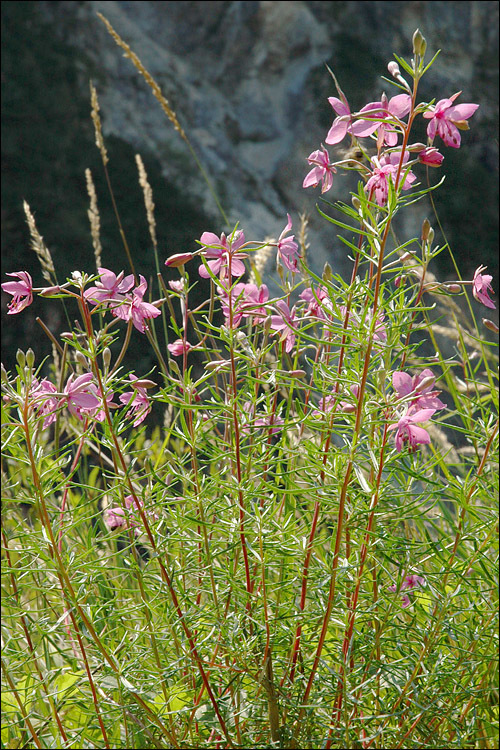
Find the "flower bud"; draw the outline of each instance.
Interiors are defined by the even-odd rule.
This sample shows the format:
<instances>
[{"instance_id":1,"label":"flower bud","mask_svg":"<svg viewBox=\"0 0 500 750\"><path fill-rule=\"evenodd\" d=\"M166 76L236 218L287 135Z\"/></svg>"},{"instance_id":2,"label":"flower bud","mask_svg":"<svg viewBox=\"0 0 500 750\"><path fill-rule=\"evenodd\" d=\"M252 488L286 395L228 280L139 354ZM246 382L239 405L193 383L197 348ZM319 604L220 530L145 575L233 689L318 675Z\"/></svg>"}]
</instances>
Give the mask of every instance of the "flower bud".
<instances>
[{"instance_id":1,"label":"flower bud","mask_svg":"<svg viewBox=\"0 0 500 750\"><path fill-rule=\"evenodd\" d=\"M388 63L388 70L391 75L396 78L400 76L400 69L398 65L395 61L392 61Z\"/></svg>"},{"instance_id":2,"label":"flower bud","mask_svg":"<svg viewBox=\"0 0 500 750\"><path fill-rule=\"evenodd\" d=\"M342 407L342 412L345 413L354 413L356 410L356 406L352 404L344 403Z\"/></svg>"},{"instance_id":3,"label":"flower bud","mask_svg":"<svg viewBox=\"0 0 500 750\"><path fill-rule=\"evenodd\" d=\"M448 291L452 293L459 293L462 289L462 288L459 284L451 283L450 284L446 284L442 286Z\"/></svg>"},{"instance_id":4,"label":"flower bud","mask_svg":"<svg viewBox=\"0 0 500 750\"><path fill-rule=\"evenodd\" d=\"M425 242L428 238L431 227L429 220L426 217L423 222L422 227L421 237L423 242Z\"/></svg>"},{"instance_id":5,"label":"flower bud","mask_svg":"<svg viewBox=\"0 0 500 750\"><path fill-rule=\"evenodd\" d=\"M169 267L178 267L182 266L194 257L193 253L178 253L180 254L175 254L171 256L165 261L165 265Z\"/></svg>"},{"instance_id":6,"label":"flower bud","mask_svg":"<svg viewBox=\"0 0 500 750\"><path fill-rule=\"evenodd\" d=\"M27 366L31 369L33 367L35 360L35 354L31 348L29 348L26 353L26 362Z\"/></svg>"},{"instance_id":7,"label":"flower bud","mask_svg":"<svg viewBox=\"0 0 500 750\"><path fill-rule=\"evenodd\" d=\"M361 203L358 197L357 196L353 196L351 200L352 204L357 211L359 211L361 207Z\"/></svg>"},{"instance_id":8,"label":"flower bud","mask_svg":"<svg viewBox=\"0 0 500 750\"><path fill-rule=\"evenodd\" d=\"M24 368L26 361L25 353L20 349L18 349L16 355L16 360L18 364L21 368Z\"/></svg>"},{"instance_id":9,"label":"flower bud","mask_svg":"<svg viewBox=\"0 0 500 750\"><path fill-rule=\"evenodd\" d=\"M1 377L1 381L7 384L9 383L8 374L3 364L3 362L0 366Z\"/></svg>"},{"instance_id":10,"label":"flower bud","mask_svg":"<svg viewBox=\"0 0 500 750\"><path fill-rule=\"evenodd\" d=\"M426 49L426 40L418 28L414 33L412 38L413 46L413 53L418 56L424 57Z\"/></svg>"},{"instance_id":11,"label":"flower bud","mask_svg":"<svg viewBox=\"0 0 500 750\"><path fill-rule=\"evenodd\" d=\"M109 347L104 348L102 356L105 370L108 372L111 361L111 355L112 357L111 351Z\"/></svg>"},{"instance_id":12,"label":"flower bud","mask_svg":"<svg viewBox=\"0 0 500 750\"><path fill-rule=\"evenodd\" d=\"M156 386L157 384L155 382L148 379L138 379L133 381L129 384L134 388L141 388L148 389Z\"/></svg>"},{"instance_id":13,"label":"flower bud","mask_svg":"<svg viewBox=\"0 0 500 750\"><path fill-rule=\"evenodd\" d=\"M432 386L433 385L435 381L435 377L432 375L423 378L414 389L414 393L420 393L430 386Z\"/></svg>"},{"instance_id":14,"label":"flower bud","mask_svg":"<svg viewBox=\"0 0 500 750\"><path fill-rule=\"evenodd\" d=\"M89 370L89 364L88 360L82 352L76 350L75 357L77 361L84 369Z\"/></svg>"},{"instance_id":15,"label":"flower bud","mask_svg":"<svg viewBox=\"0 0 500 750\"><path fill-rule=\"evenodd\" d=\"M493 332L498 334L499 332L499 328L494 322L489 319L483 318L482 321L483 325L487 328Z\"/></svg>"},{"instance_id":16,"label":"flower bud","mask_svg":"<svg viewBox=\"0 0 500 750\"><path fill-rule=\"evenodd\" d=\"M434 147L427 147L418 153L418 158L420 163L424 164L431 167L440 167L445 157Z\"/></svg>"},{"instance_id":17,"label":"flower bud","mask_svg":"<svg viewBox=\"0 0 500 750\"><path fill-rule=\"evenodd\" d=\"M42 289L39 293L40 296L45 297L49 297L49 296L57 294L61 292L61 288L59 285L55 285L57 286L46 287Z\"/></svg>"},{"instance_id":18,"label":"flower bud","mask_svg":"<svg viewBox=\"0 0 500 750\"><path fill-rule=\"evenodd\" d=\"M328 282L331 280L332 276L332 269L329 263L327 261L324 265L322 276L323 281Z\"/></svg>"}]
</instances>

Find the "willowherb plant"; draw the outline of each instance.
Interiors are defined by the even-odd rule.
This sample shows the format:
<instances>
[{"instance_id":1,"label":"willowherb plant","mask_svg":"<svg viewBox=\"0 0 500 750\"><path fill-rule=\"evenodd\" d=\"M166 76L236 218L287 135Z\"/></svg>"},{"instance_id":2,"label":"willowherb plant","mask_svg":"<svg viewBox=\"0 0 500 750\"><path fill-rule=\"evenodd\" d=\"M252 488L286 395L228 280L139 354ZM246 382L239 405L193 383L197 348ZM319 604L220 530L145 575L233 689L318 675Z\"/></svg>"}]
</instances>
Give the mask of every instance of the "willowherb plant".
<instances>
[{"instance_id":1,"label":"willowherb plant","mask_svg":"<svg viewBox=\"0 0 500 750\"><path fill-rule=\"evenodd\" d=\"M419 187L427 167L444 168L440 144L457 149L478 104L457 103L458 93L434 103L419 102L417 85L434 60L424 63L425 39L415 32L411 64L398 57L387 66L397 93L353 111L332 73L338 95L328 99L337 115L324 141L329 146L351 138L351 156L333 162L324 144L310 154L303 186L329 191L339 170L357 171L360 183L350 202L333 205L322 198L324 219L350 232L344 242L354 261L349 283L326 267L318 277L305 264L306 221L296 241L290 214L278 240L249 241L241 229L205 231L196 246L166 259L170 281L158 274L159 292L152 301L143 275L99 266L97 276L77 271L65 283L36 289L27 271L14 272L2 288L12 297L7 314L19 314L38 295L62 298L79 310L82 326L53 339L58 365L36 368L34 351L18 352L16 375L2 370L4 425L4 645L3 740L7 746L140 748L149 747L497 747L495 503L498 404L491 342L451 297L466 297L469 285L475 300L493 309L491 278L480 265L472 280L437 281L428 266L439 252L430 223L425 219L420 237L389 245L394 216L442 185ZM158 362L156 372L127 372L122 364L132 335L145 336ZM262 256L275 249L281 292L274 299L261 277ZM191 292L200 277L210 284L209 299L193 308ZM421 117L427 120L428 143L412 142L413 123ZM155 226L152 195L139 159L150 228ZM163 426L147 430L151 409L164 412ZM453 339L453 351L441 354L442 333ZM97 200L92 190L92 227L98 228ZM162 317L164 342L156 329ZM377 150L368 158L367 142ZM110 347L121 341L117 357Z\"/></svg>"}]
</instances>

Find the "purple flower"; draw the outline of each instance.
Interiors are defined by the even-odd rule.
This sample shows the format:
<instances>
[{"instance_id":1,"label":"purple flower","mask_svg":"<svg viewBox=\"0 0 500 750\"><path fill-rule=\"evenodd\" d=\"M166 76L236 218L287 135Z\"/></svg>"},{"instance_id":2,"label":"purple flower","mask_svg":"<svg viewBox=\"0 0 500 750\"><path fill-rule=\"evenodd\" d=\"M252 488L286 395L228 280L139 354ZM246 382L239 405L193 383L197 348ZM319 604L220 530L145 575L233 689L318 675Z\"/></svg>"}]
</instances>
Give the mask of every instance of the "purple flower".
<instances>
[{"instance_id":1,"label":"purple flower","mask_svg":"<svg viewBox=\"0 0 500 750\"><path fill-rule=\"evenodd\" d=\"M400 418L398 422L393 424L388 427L389 430L397 430L395 438L397 452L401 452L406 445L411 452L415 452L420 444L426 444L430 443L430 437L426 430L418 426L418 423L426 421L435 413L435 409L422 409L411 414L408 412Z\"/></svg>"},{"instance_id":2,"label":"purple flower","mask_svg":"<svg viewBox=\"0 0 500 750\"><path fill-rule=\"evenodd\" d=\"M271 316L270 329L274 332L280 334L280 341L285 344L285 352L289 353L293 348L295 341L295 307L290 311L288 305L282 300L278 300L275 306L280 314Z\"/></svg>"},{"instance_id":3,"label":"purple flower","mask_svg":"<svg viewBox=\"0 0 500 750\"><path fill-rule=\"evenodd\" d=\"M384 153L380 158L374 157L371 159L372 173L364 188L366 192L374 191L375 199L378 205L385 206L387 202L389 189L388 180L390 176L394 185L395 182L401 157L401 151L396 152ZM411 171L406 176L401 188L405 190L410 188L417 178ZM405 152L403 158L403 165L401 174L404 174L404 165L408 161L409 153Z\"/></svg>"},{"instance_id":4,"label":"purple flower","mask_svg":"<svg viewBox=\"0 0 500 750\"><path fill-rule=\"evenodd\" d=\"M303 182L303 189L311 186L316 187L321 181L322 185L322 194L331 188L333 181L333 175L337 170L330 162L328 151L322 144L321 150L312 152L307 159L310 164L314 165L313 169L307 174Z\"/></svg>"},{"instance_id":5,"label":"purple flower","mask_svg":"<svg viewBox=\"0 0 500 750\"><path fill-rule=\"evenodd\" d=\"M293 272L297 272L298 254L298 246L294 239L294 235L287 237L284 236L292 229L292 221L290 215L287 214L288 221L285 228L280 235L277 246L278 256L284 266Z\"/></svg>"},{"instance_id":6,"label":"purple flower","mask_svg":"<svg viewBox=\"0 0 500 750\"><path fill-rule=\"evenodd\" d=\"M131 407L127 414L130 417L135 417L133 425L136 428L147 416L151 410L151 406L146 387L153 385L152 381L145 381L139 380L134 374L129 374L129 376L133 390L120 395L119 399L123 404L127 404Z\"/></svg>"},{"instance_id":7,"label":"purple flower","mask_svg":"<svg viewBox=\"0 0 500 750\"><path fill-rule=\"evenodd\" d=\"M214 275L220 274L221 281L226 278L230 262L231 268L231 276L240 276L244 274L246 269L243 260L248 255L237 252L245 244L245 237L242 231L236 230L229 239L223 232L219 238L212 232L204 232L200 239L202 246L203 254L209 268ZM210 278L210 274L203 264L199 268L199 275L206 279Z\"/></svg>"},{"instance_id":8,"label":"purple flower","mask_svg":"<svg viewBox=\"0 0 500 750\"><path fill-rule=\"evenodd\" d=\"M492 309L496 309L495 305L488 295L489 292L494 293L491 285L492 275L482 274L482 271L486 270L486 266L480 266L475 270L473 281L473 294L474 298L486 306Z\"/></svg>"},{"instance_id":9,"label":"purple flower","mask_svg":"<svg viewBox=\"0 0 500 750\"><path fill-rule=\"evenodd\" d=\"M106 304L114 301L119 303L123 301L127 292L134 286L134 278L133 273L125 277L122 270L117 277L112 271L105 268L99 268L100 281L96 282L96 286L91 287L84 292L84 298L90 302Z\"/></svg>"},{"instance_id":10,"label":"purple flower","mask_svg":"<svg viewBox=\"0 0 500 750\"><path fill-rule=\"evenodd\" d=\"M466 121L475 113L479 105L471 103L466 103L454 105L455 100L462 92L458 92L449 98L440 100L428 111L423 114L423 117L430 120L427 129L427 134L432 144L436 134L444 141L447 146L455 148L459 148L461 143L461 138L459 130L469 130L468 125Z\"/></svg>"},{"instance_id":11,"label":"purple flower","mask_svg":"<svg viewBox=\"0 0 500 750\"><path fill-rule=\"evenodd\" d=\"M33 288L32 279L29 273L21 270L20 272L8 273L6 275L18 278L18 281L6 282L0 285L6 293L13 295L13 298L8 305L9 309L7 314L15 314L19 313L33 302Z\"/></svg>"},{"instance_id":12,"label":"purple flower","mask_svg":"<svg viewBox=\"0 0 500 750\"><path fill-rule=\"evenodd\" d=\"M435 382L435 377L430 369L427 368L418 375L412 377L408 374L404 372L394 372L392 378L393 386L398 395L398 398L403 399L408 402L408 413L417 411L421 409L432 409L437 410L446 408L446 404L440 401L438 397L439 390L432 390Z\"/></svg>"},{"instance_id":13,"label":"purple flower","mask_svg":"<svg viewBox=\"0 0 500 750\"><path fill-rule=\"evenodd\" d=\"M154 304L143 301L143 297L147 289L147 282L144 277L140 274L140 284L133 290L132 295L127 295L122 303L112 308L112 314L126 321L132 320L135 328L144 334L146 330L145 321L151 318L154 318L161 314L160 311Z\"/></svg>"}]
</instances>

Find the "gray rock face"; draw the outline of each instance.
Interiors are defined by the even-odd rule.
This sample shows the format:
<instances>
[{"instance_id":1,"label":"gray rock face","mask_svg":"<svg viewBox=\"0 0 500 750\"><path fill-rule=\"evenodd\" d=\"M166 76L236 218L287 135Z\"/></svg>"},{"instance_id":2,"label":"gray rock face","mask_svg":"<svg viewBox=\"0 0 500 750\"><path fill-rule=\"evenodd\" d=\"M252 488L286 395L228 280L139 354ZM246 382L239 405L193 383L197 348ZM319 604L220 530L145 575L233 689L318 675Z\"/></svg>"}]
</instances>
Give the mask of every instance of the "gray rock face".
<instances>
[{"instance_id":1,"label":"gray rock face","mask_svg":"<svg viewBox=\"0 0 500 750\"><path fill-rule=\"evenodd\" d=\"M324 64L331 66L355 110L385 91L390 95L392 86L380 80L394 51L410 59L412 34L418 26L428 40L428 59L440 47L443 52L420 87L423 100L439 99L463 89L462 100L481 103L459 152L445 147L444 169L451 198L437 203L454 249L464 258L465 274L477 266L476 237L483 236L483 253L495 250L498 79L498 4L494 2L178 2L141 2L88 0L83 2L43 2L37 3L55 36L74 48L81 95L87 95L89 77L98 88L105 137L115 136L156 160L167 183L196 203L211 220L210 231L227 229L192 157L154 98L148 86L109 35L96 14L100 11L139 57L167 96L210 178L233 225L238 221L249 239L279 235L290 212L297 228L299 211L310 214L310 251L313 268L318 273L327 259L338 270L345 272L348 265L346 249L338 240L333 226L324 222L315 210L319 189L302 189L302 181L308 169L306 158L323 141L335 115L326 98L336 93ZM402 236L418 235L422 218L431 213L428 204L422 204L396 227ZM356 182L339 172L327 200L348 200ZM426 139L422 126L419 139Z\"/></svg>"}]
</instances>

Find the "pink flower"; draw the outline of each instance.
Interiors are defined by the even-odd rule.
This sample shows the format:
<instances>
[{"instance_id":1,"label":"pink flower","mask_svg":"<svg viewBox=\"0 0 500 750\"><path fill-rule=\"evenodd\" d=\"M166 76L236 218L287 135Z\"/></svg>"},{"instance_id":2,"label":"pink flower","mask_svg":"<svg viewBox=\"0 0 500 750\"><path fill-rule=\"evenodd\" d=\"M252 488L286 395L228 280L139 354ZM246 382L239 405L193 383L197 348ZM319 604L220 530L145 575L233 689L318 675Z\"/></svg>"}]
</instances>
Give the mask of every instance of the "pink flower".
<instances>
[{"instance_id":1,"label":"pink flower","mask_svg":"<svg viewBox=\"0 0 500 750\"><path fill-rule=\"evenodd\" d=\"M401 589L402 590L406 589L410 590L419 587L424 586L426 582L424 577L414 574L406 576L402 584Z\"/></svg>"},{"instance_id":2,"label":"pink flower","mask_svg":"<svg viewBox=\"0 0 500 750\"><path fill-rule=\"evenodd\" d=\"M19 278L19 281L6 282L0 285L6 293L13 295L13 298L8 305L9 309L7 314L16 314L20 312L33 302L33 288L32 279L29 273L21 270L20 272L8 273L6 275Z\"/></svg>"},{"instance_id":3,"label":"pink flower","mask_svg":"<svg viewBox=\"0 0 500 750\"><path fill-rule=\"evenodd\" d=\"M340 408L345 413L351 413L356 410L356 406L350 401L340 400L340 394L334 393L333 395L323 396L319 404L320 410L312 411L312 416L321 416L332 411L336 411ZM350 391L356 402L359 396L359 387L356 383L350 386Z\"/></svg>"},{"instance_id":4,"label":"pink flower","mask_svg":"<svg viewBox=\"0 0 500 750\"><path fill-rule=\"evenodd\" d=\"M117 408L117 406L112 400L114 395L113 391L109 390L106 393L105 399L104 400L103 395L101 390L98 386L97 393L101 404L105 400L108 406L108 408ZM103 407L98 410L93 410L88 414L94 419L100 422L104 421L106 417L106 413Z\"/></svg>"},{"instance_id":5,"label":"pink flower","mask_svg":"<svg viewBox=\"0 0 500 750\"><path fill-rule=\"evenodd\" d=\"M35 379L33 381L30 393L31 401L39 414L44 416L43 428L45 429L56 420L56 414L59 402L57 395L57 389L51 382L45 379L39 384Z\"/></svg>"},{"instance_id":6,"label":"pink flower","mask_svg":"<svg viewBox=\"0 0 500 750\"><path fill-rule=\"evenodd\" d=\"M332 411L337 411L339 404L339 395L337 394L335 395L323 396L320 401L319 405L319 410L315 410L311 412L311 416L320 417Z\"/></svg>"},{"instance_id":7,"label":"pink flower","mask_svg":"<svg viewBox=\"0 0 500 750\"><path fill-rule=\"evenodd\" d=\"M307 174L303 182L303 189L311 186L315 187L322 181L322 194L331 188L333 181L333 175L337 170L330 162L328 151L322 144L321 150L312 152L307 159L310 164L314 165L313 169Z\"/></svg>"},{"instance_id":8,"label":"pink flower","mask_svg":"<svg viewBox=\"0 0 500 750\"><path fill-rule=\"evenodd\" d=\"M489 292L494 293L491 285L492 277L491 275L483 275L482 271L486 270L486 266L480 266L475 270L473 281L473 294L474 298L489 308L496 309L495 305L488 295Z\"/></svg>"},{"instance_id":9,"label":"pink flower","mask_svg":"<svg viewBox=\"0 0 500 750\"><path fill-rule=\"evenodd\" d=\"M184 279L179 279L181 280L172 280L168 282L169 287L174 291L182 295L185 291L185 283Z\"/></svg>"},{"instance_id":10,"label":"pink flower","mask_svg":"<svg viewBox=\"0 0 500 750\"><path fill-rule=\"evenodd\" d=\"M278 300L275 305L280 315L275 315L271 316L270 329L276 333L280 333L280 341L285 344L285 352L289 353L293 348L295 341L295 307L290 311L288 305L282 300Z\"/></svg>"},{"instance_id":11,"label":"pink flower","mask_svg":"<svg viewBox=\"0 0 500 750\"><path fill-rule=\"evenodd\" d=\"M374 156L371 160L372 170L372 175L368 180L364 188L366 192L374 191L376 201L378 205L385 206L387 202L389 189L388 183L389 177L395 183L401 157L401 151L385 153L379 158ZM407 174L402 186L403 190L409 189L416 179L416 176L411 171ZM409 153L405 152L403 159L403 166L400 174L404 174L404 165L408 161Z\"/></svg>"},{"instance_id":12,"label":"pink flower","mask_svg":"<svg viewBox=\"0 0 500 750\"><path fill-rule=\"evenodd\" d=\"M431 370L427 368L419 374L412 377L404 372L394 372L392 378L393 386L397 393L400 400L404 398L408 405L408 413L417 411L421 409L431 409L438 410L447 407L436 395L441 392L433 389L435 378Z\"/></svg>"},{"instance_id":13,"label":"pink flower","mask_svg":"<svg viewBox=\"0 0 500 750\"><path fill-rule=\"evenodd\" d=\"M458 92L447 99L442 99L428 111L423 114L423 117L430 120L427 129L427 134L432 144L436 134L444 141L447 146L459 149L461 141L459 130L468 130L468 125L466 120L470 118L480 105L469 103L465 103L457 105L453 104L455 100L462 92Z\"/></svg>"},{"instance_id":14,"label":"pink flower","mask_svg":"<svg viewBox=\"0 0 500 750\"><path fill-rule=\"evenodd\" d=\"M329 311L333 307L327 291L323 286L318 286L315 291L311 288L306 289L298 296L308 304L304 312L305 315L326 320L327 317L323 308L326 307Z\"/></svg>"},{"instance_id":15,"label":"pink flower","mask_svg":"<svg viewBox=\"0 0 500 750\"><path fill-rule=\"evenodd\" d=\"M105 268L99 268L100 281L96 282L96 286L91 287L84 292L84 298L90 302L106 304L113 301L118 302L122 302L125 298L125 294L134 286L134 278L133 273L125 277L122 270L117 277L112 271Z\"/></svg>"},{"instance_id":16,"label":"pink flower","mask_svg":"<svg viewBox=\"0 0 500 750\"><path fill-rule=\"evenodd\" d=\"M144 277L140 274L140 284L133 290L132 295L127 295L122 303L113 307L111 312L114 316L126 321L132 320L135 328L144 334L146 328L145 320L156 317L161 314L159 309L155 305L143 301L143 297L147 289L147 282Z\"/></svg>"},{"instance_id":17,"label":"pink flower","mask_svg":"<svg viewBox=\"0 0 500 750\"><path fill-rule=\"evenodd\" d=\"M277 414L268 414L261 417L255 418L255 406L250 402L245 402L243 406L241 432L247 435L252 427L271 427L271 434L275 434L280 431L280 427L284 424L284 420Z\"/></svg>"},{"instance_id":18,"label":"pink flower","mask_svg":"<svg viewBox=\"0 0 500 750\"><path fill-rule=\"evenodd\" d=\"M118 529L130 527L134 529L136 536L139 535L139 528L141 520L139 511L137 504L143 509L144 505L143 501L138 498L136 503L133 496L129 495L124 498L125 508L120 506L104 509L103 518L105 524L110 531ZM150 520L158 520L158 515L150 511L144 511Z\"/></svg>"},{"instance_id":19,"label":"pink flower","mask_svg":"<svg viewBox=\"0 0 500 750\"><path fill-rule=\"evenodd\" d=\"M168 349L173 356L180 356L184 354L184 352L188 352L193 346L187 341L185 343L182 339L178 339L172 343L167 345Z\"/></svg>"},{"instance_id":20,"label":"pink flower","mask_svg":"<svg viewBox=\"0 0 500 750\"><path fill-rule=\"evenodd\" d=\"M445 157L434 147L427 147L418 153L419 162L425 165L432 167L440 167Z\"/></svg>"},{"instance_id":21,"label":"pink flower","mask_svg":"<svg viewBox=\"0 0 500 750\"><path fill-rule=\"evenodd\" d=\"M233 308L232 317L232 321L233 327L237 327L243 318L252 317L254 325L260 319L267 316L267 312L264 306L270 296L266 284L259 287L252 283L245 284L241 282L234 285L231 290L231 303ZM217 290L221 298L221 306L227 323L230 319L229 310L229 296L225 289L219 288Z\"/></svg>"},{"instance_id":22,"label":"pink flower","mask_svg":"<svg viewBox=\"0 0 500 750\"><path fill-rule=\"evenodd\" d=\"M297 272L298 254L298 246L294 239L294 235L287 237L284 236L292 229L292 221L290 215L287 214L288 221L285 228L280 235L277 246L278 256L284 266L293 272Z\"/></svg>"},{"instance_id":23,"label":"pink flower","mask_svg":"<svg viewBox=\"0 0 500 750\"><path fill-rule=\"evenodd\" d=\"M145 385L151 386L152 381L140 381L134 374L129 374L129 376L133 390L120 395L119 399L123 404L127 404L131 407L127 415L136 417L132 426L137 427L147 416L151 410L151 406Z\"/></svg>"},{"instance_id":24,"label":"pink flower","mask_svg":"<svg viewBox=\"0 0 500 750\"><path fill-rule=\"evenodd\" d=\"M236 230L228 239L223 232L219 238L214 233L208 232L204 232L200 239L204 251L204 256L208 266L214 275L220 274L221 281L226 279L230 263L231 267L231 276L240 276L244 274L246 269L243 260L248 255L237 252L245 242L245 237L242 231ZM206 279L210 278L210 274L203 264L199 268L199 275Z\"/></svg>"},{"instance_id":25,"label":"pink flower","mask_svg":"<svg viewBox=\"0 0 500 750\"><path fill-rule=\"evenodd\" d=\"M425 578L418 575L412 574L405 577L399 589L401 593L404 589L410 591L414 589L425 586L426 582ZM401 598L402 606L403 608L407 608L411 603L410 597L406 594L403 594ZM395 584L388 587L388 591L394 593L398 590L398 586Z\"/></svg>"},{"instance_id":26,"label":"pink flower","mask_svg":"<svg viewBox=\"0 0 500 750\"><path fill-rule=\"evenodd\" d=\"M411 107L411 97L407 94L400 94L393 97L388 101L386 95L383 94L380 102L371 102L361 109L358 115L365 115L365 117L357 120L352 129L353 133L358 137L365 137L373 133L378 130L377 139L380 145L386 144L391 147L396 146L398 141L398 133L391 121L395 119L398 120L407 115ZM367 114L372 118L384 118L386 122L375 121L366 119Z\"/></svg>"},{"instance_id":27,"label":"pink flower","mask_svg":"<svg viewBox=\"0 0 500 750\"><path fill-rule=\"evenodd\" d=\"M334 121L327 135L325 140L330 146L341 142L349 131L352 135L352 126L353 124L351 112L347 100L344 95L342 99L335 97L329 97L328 100L330 104L338 116Z\"/></svg>"},{"instance_id":28,"label":"pink flower","mask_svg":"<svg viewBox=\"0 0 500 750\"><path fill-rule=\"evenodd\" d=\"M86 373L76 377L73 372L69 377L64 388L63 396L59 403L59 406L66 405L72 414L81 420L87 416L95 416L95 412L100 406L100 401L98 397L98 388L91 373Z\"/></svg>"},{"instance_id":29,"label":"pink flower","mask_svg":"<svg viewBox=\"0 0 500 750\"><path fill-rule=\"evenodd\" d=\"M420 444L426 444L430 443L430 437L426 430L421 427L417 426L418 423L426 421L431 418L436 409L422 409L412 414L408 413L400 418L398 422L393 424L388 427L389 430L397 430L395 438L397 451L400 452L406 444L410 452L414 452Z\"/></svg>"}]
</instances>

